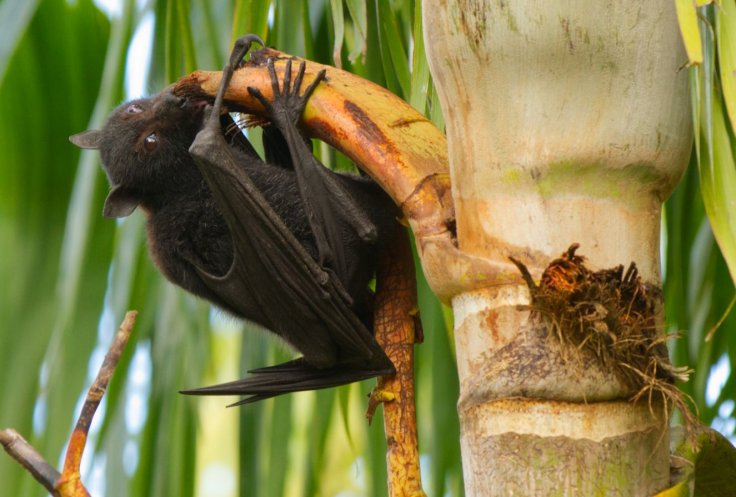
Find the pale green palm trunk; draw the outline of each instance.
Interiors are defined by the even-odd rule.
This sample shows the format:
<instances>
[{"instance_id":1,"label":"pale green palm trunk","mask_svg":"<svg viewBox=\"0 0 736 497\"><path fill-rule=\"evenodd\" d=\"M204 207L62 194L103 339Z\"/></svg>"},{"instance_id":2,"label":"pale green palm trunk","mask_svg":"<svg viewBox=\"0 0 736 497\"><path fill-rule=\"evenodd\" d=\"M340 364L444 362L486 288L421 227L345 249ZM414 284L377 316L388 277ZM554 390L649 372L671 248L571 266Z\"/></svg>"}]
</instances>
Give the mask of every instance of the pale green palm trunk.
<instances>
[{"instance_id":1,"label":"pale green palm trunk","mask_svg":"<svg viewBox=\"0 0 736 497\"><path fill-rule=\"evenodd\" d=\"M444 298L452 300L461 390L459 408L466 492L468 496L557 495L609 495L650 495L668 486L669 467L667 426L661 408L627 402L630 394L612 372L594 363L561 360L561 350L552 349L529 312L516 307L529 304L529 292L508 260L509 255L525 262L537 279L548 262L576 241L594 269L602 269L635 261L645 282L661 286L659 248L661 206L683 173L693 143L686 72L677 69L686 61L672 1L626 2L529 0L513 2L424 0L425 45L446 120L459 246L464 253L489 260L499 273L487 275L493 286L474 285ZM467 281L480 281L477 275L468 275Z\"/></svg>"}]
</instances>

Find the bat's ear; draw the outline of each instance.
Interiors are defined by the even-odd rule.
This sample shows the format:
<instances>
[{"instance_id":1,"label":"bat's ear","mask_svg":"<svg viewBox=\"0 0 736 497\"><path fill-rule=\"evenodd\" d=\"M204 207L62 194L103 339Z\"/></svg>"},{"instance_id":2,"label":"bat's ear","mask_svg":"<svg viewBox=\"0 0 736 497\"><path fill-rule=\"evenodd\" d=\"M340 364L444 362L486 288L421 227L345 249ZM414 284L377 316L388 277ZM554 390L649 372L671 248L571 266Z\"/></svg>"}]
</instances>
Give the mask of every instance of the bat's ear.
<instances>
[{"instance_id":1,"label":"bat's ear","mask_svg":"<svg viewBox=\"0 0 736 497\"><path fill-rule=\"evenodd\" d=\"M102 132L99 130L88 130L83 132L73 135L69 137L70 142L79 147L83 149L99 149L100 144L102 136Z\"/></svg>"},{"instance_id":2,"label":"bat's ear","mask_svg":"<svg viewBox=\"0 0 736 497\"><path fill-rule=\"evenodd\" d=\"M140 203L140 198L131 191L121 186L114 186L108 195L104 204L103 215L109 218L115 218L126 217L132 213Z\"/></svg>"}]
</instances>

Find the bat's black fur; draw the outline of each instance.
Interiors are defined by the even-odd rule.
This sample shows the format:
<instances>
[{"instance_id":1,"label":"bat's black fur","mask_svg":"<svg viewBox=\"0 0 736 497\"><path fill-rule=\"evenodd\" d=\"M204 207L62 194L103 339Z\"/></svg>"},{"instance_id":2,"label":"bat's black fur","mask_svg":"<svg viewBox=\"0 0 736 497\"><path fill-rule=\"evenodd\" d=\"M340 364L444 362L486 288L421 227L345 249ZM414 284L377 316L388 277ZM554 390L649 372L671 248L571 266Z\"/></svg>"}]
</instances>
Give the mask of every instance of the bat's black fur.
<instances>
[{"instance_id":1,"label":"bat's black fur","mask_svg":"<svg viewBox=\"0 0 736 497\"><path fill-rule=\"evenodd\" d=\"M130 101L119 106L110 116L102 129L93 134L112 190L106 201L104 212L109 217L128 216L137 205L144 210L148 218L147 228L149 249L156 265L170 281L239 317L248 318L226 304L203 283L195 269L195 265L214 275L225 275L233 260L232 241L228 227L219 211L211 192L188 149L202 126L204 102L192 102L173 95L168 89L154 97ZM313 258L317 258L317 248L303 209L293 169L290 164L269 164L259 159L253 152L237 145L245 138L232 139L232 152L273 209L295 237ZM356 302L356 310L364 321L370 320L368 283L375 267L376 245L362 242L354 231L347 227L343 230L345 251L349 256L349 278L342 283ZM360 176L335 173L335 177L348 186L359 204L364 205L383 234L396 217L385 194L373 181ZM222 116L223 127L229 127L231 137L233 123L229 116ZM277 130L271 129L270 141L278 142Z\"/></svg>"},{"instance_id":2,"label":"bat's black fur","mask_svg":"<svg viewBox=\"0 0 736 497\"><path fill-rule=\"evenodd\" d=\"M103 212L110 217L127 216L138 206L146 213L149 248L156 265L170 281L237 316L258 321L260 315L250 316L247 305L239 306L235 297L203 281L202 272L221 277L230 271L234 256L233 237L216 198L189 151L193 141L203 127L206 102L178 98L168 89L151 98L136 100L123 104L112 113L102 130L92 130L73 136L70 140L83 148L99 148L111 189ZM230 152L276 214L307 253L328 271L337 273L339 283L349 296L347 305L367 330L372 330L372 295L367 286L374 272L377 254L394 229L396 213L391 201L375 183L364 177L328 172L345 190L375 228L377 237L368 240L360 236L349 222L341 223L338 216L339 247L329 247L345 261L342 268L331 268L332 260L324 257L306 215L293 163L304 159L288 153L287 137L280 131L289 124L273 125L265 130L265 145L287 148L267 150L267 156L280 163L270 164L260 159L242 134L232 132L234 123L227 113L220 117L222 133L229 137ZM369 345L370 352L354 361L337 347L334 359L324 360L317 344L299 347L305 338L295 336L305 331L292 326L273 330L304 353L304 359L264 370L260 380L241 380L240 387L211 392L254 394L253 400L287 392L336 385L390 371L390 363L377 345ZM273 274L271 281L257 281L256 285L280 285L281 274ZM328 191L309 192L320 202L319 197L331 195ZM249 388L260 381L273 386Z\"/></svg>"}]
</instances>

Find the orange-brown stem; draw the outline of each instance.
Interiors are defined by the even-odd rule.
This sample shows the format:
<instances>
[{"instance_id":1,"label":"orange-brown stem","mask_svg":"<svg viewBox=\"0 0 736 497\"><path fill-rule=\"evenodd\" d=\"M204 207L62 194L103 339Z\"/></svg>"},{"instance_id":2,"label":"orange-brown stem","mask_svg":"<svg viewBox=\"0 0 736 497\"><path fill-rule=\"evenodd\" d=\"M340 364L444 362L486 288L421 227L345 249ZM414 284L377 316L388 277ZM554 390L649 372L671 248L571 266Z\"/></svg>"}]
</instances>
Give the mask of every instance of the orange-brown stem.
<instances>
[{"instance_id":1,"label":"orange-brown stem","mask_svg":"<svg viewBox=\"0 0 736 497\"><path fill-rule=\"evenodd\" d=\"M450 192L446 142L444 134L426 118L405 101L383 88L358 76L336 68L308 61L303 84L309 84L320 70L326 70L326 79L318 87L307 103L302 119L302 128L309 136L324 141L342 152L379 183L401 208L411 224L416 236L446 234L454 219L454 210ZM225 95L225 102L231 110L264 117L262 105L248 92L247 87L258 88L267 100L272 98L272 85L265 61L274 57L277 74L284 74L286 59L304 60L273 49L263 49L251 53L251 57L235 72ZM183 97L213 100L219 88L222 73L218 71L197 71L182 78L173 85L173 93ZM292 64L292 73L296 72L298 64Z\"/></svg>"},{"instance_id":2,"label":"orange-brown stem","mask_svg":"<svg viewBox=\"0 0 736 497\"><path fill-rule=\"evenodd\" d=\"M85 448L89 429L96 411L104 395L110 379L118 363L133 328L137 315L137 311L128 311L120 327L93 383L89 389L78 420L69 442L62 473L55 486L61 496L85 497L89 495L80 480L80 469L82 456Z\"/></svg>"},{"instance_id":3,"label":"orange-brown stem","mask_svg":"<svg viewBox=\"0 0 736 497\"><path fill-rule=\"evenodd\" d=\"M378 267L376 296L375 329L376 338L394 364L397 371L395 375L380 377L371 399L368 415L369 419L378 404L382 402L384 411L384 428L388 447L387 452L389 497L414 497L425 496L421 484L416 424L413 369L414 345L418 336L416 315L417 311L416 285L413 261L406 229L399 227L392 246L382 254Z\"/></svg>"},{"instance_id":4,"label":"orange-brown stem","mask_svg":"<svg viewBox=\"0 0 736 497\"><path fill-rule=\"evenodd\" d=\"M75 428L70 438L66 455L63 472L59 473L27 442L18 433L11 429L0 431L0 441L7 452L19 462L40 483L55 497L91 497L80 478L80 467L89 429L97 408L103 397L110 379L117 365L134 326L137 312L129 311L126 315L105 358L96 378L89 390Z\"/></svg>"}]
</instances>

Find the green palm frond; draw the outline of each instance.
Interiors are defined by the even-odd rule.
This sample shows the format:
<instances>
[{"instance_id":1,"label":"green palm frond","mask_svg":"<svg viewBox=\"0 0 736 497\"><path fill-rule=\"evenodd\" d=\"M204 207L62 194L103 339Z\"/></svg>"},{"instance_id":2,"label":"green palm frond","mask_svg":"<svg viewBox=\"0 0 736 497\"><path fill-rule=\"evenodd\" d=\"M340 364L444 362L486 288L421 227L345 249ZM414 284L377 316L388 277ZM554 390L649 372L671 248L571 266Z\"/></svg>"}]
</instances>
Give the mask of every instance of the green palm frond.
<instances>
[{"instance_id":1,"label":"green palm frond","mask_svg":"<svg viewBox=\"0 0 736 497\"><path fill-rule=\"evenodd\" d=\"M268 336L212 316L209 307L168 284L154 269L145 250L143 219L138 214L116 225L100 215L107 186L95 153L81 153L66 140L69 135L98 124L124 97L125 69L144 65L127 50L143 20L153 19L152 51L146 87L152 93L194 69L220 69L234 37L252 31L278 49L344 68L392 89L441 127L443 121L424 52L420 2L341 0L300 1L236 0L226 2L160 0L146 3L124 0L119 14L109 20L90 0L41 0L0 2L0 251L0 382L5 400L0 404L0 428L15 427L55 463L70 432L76 404L124 312L131 307L140 310L138 324L111 385L94 436L94 454L89 465L101 471L106 496L206 495L199 489L213 481L232 486L232 495L265 496L385 495L385 447L380 416L368 427L362 416L371 382L274 399L240 409L225 409L226 400L203 401L178 395L179 389L230 379L250 368L282 360L290 353ZM697 143L687 175L666 206L665 292L669 326L686 334L673 348L676 363L696 367L695 378L682 387L696 399L703 422L715 421L735 399L736 375L730 375L715 402L706 404L706 389L712 365L724 356L731 369L736 365L736 318L728 316L709 343L703 339L724 313L735 293L731 277L736 266L736 195L734 117L736 113L736 0L699 7L694 16L698 37L685 39L701 43L702 62L691 69ZM463 496L456 403L458 392L449 313L438 302L419 273L420 307L426 342L417 348L416 366L418 421L425 486L429 495ZM40 488L8 457L0 457L0 493L21 497L42 495ZM349 167L341 155L322 146L322 161L338 168Z\"/></svg>"}]
</instances>

